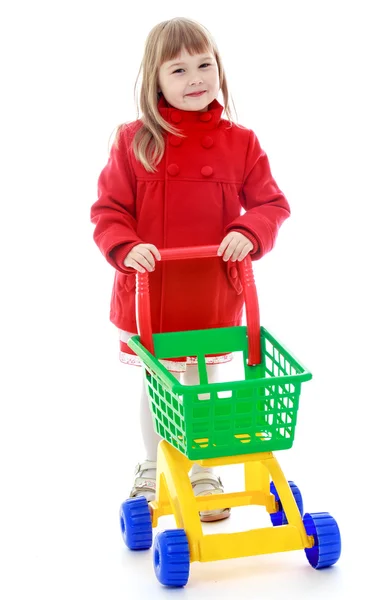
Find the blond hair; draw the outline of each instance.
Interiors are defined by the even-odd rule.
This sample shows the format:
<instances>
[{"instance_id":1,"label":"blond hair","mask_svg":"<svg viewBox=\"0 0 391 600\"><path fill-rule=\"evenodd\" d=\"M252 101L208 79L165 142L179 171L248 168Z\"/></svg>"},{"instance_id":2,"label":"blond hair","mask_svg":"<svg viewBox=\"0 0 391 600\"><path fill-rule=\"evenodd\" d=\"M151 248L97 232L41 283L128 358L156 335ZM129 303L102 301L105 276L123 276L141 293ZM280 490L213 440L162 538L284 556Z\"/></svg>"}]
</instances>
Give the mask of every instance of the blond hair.
<instances>
[{"instance_id":1,"label":"blond hair","mask_svg":"<svg viewBox=\"0 0 391 600\"><path fill-rule=\"evenodd\" d=\"M176 18L160 23L151 30L146 40L144 54L135 84L135 98L137 109L137 118L140 118L140 107L142 114L141 118L142 124L135 134L133 141L133 149L135 156L149 172L155 172L157 166L163 157L165 148L164 137L164 132L182 136L180 132L163 119L158 109L158 75L160 66L165 62L176 58L184 47L190 55L212 51L218 66L220 88L223 95L225 113L229 122L233 123L227 81L221 58L215 42L207 29L195 21L184 18ZM142 80L138 102L137 95L137 83L142 73Z\"/></svg>"}]
</instances>

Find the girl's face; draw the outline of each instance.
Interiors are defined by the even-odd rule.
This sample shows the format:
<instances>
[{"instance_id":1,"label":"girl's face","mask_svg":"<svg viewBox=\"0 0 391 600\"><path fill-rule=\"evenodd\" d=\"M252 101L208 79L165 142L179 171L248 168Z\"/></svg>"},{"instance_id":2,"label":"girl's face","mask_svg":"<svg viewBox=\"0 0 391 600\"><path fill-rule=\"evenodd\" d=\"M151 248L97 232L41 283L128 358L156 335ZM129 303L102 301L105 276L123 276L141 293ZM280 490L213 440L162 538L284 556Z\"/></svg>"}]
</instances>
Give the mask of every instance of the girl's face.
<instances>
[{"instance_id":1,"label":"girl's face","mask_svg":"<svg viewBox=\"0 0 391 600\"><path fill-rule=\"evenodd\" d=\"M168 103L177 109L189 111L203 111L207 110L209 104L217 97L219 90L219 75L217 63L212 53L208 52L192 56L183 48L177 58L162 64L159 70L159 87Z\"/></svg>"}]
</instances>

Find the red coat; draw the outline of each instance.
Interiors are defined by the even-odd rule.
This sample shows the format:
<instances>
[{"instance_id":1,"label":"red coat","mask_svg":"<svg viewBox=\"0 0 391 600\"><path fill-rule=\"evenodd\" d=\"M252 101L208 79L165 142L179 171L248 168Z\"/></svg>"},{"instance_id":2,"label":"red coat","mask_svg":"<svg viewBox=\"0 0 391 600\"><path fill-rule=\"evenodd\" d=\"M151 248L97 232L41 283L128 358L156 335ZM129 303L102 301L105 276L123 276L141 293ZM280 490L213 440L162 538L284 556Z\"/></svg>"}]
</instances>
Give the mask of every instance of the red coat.
<instances>
[{"instance_id":1,"label":"red coat","mask_svg":"<svg viewBox=\"0 0 391 600\"><path fill-rule=\"evenodd\" d=\"M156 173L149 173L135 158L131 149L131 141L141 122L132 122L121 129L118 148L112 147L109 160L98 179L98 199L91 208L91 219L95 225L94 240L109 263L116 269L111 304L110 319L121 330L137 332L135 309L135 269L124 267L123 260L132 247L141 242L154 244L158 248L204 245L218 245L230 230L240 231L254 243L252 257L255 261L272 249L280 226L290 213L288 203L271 175L268 159L253 131L221 119L222 107L216 99L205 113L178 110L168 106L163 97L159 103L159 110L164 119L182 130L186 137L182 138L169 134L164 156ZM225 263L221 257L209 259L156 262L156 269L150 276L152 327L153 333L234 326L242 324L243 296L234 262Z\"/></svg>"}]
</instances>

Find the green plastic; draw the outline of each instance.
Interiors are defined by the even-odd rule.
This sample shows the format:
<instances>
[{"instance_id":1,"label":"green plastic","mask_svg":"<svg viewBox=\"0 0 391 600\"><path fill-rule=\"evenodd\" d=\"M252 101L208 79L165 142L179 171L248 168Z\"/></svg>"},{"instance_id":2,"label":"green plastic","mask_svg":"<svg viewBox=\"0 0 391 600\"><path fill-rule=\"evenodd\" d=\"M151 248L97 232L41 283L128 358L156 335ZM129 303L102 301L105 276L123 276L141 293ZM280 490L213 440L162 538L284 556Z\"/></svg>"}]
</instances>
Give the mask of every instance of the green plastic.
<instances>
[{"instance_id":1,"label":"green plastic","mask_svg":"<svg viewBox=\"0 0 391 600\"><path fill-rule=\"evenodd\" d=\"M127 344L142 360L156 432L191 460L196 460L286 449L292 447L302 382L310 380L312 376L265 328L261 327L262 364L254 366L247 366L248 350L247 326L153 334L155 357L141 344L139 335L131 337ZM242 354L245 378L239 381L208 383L204 355L237 352ZM184 386L165 368L158 359L197 355L199 367L200 385Z\"/></svg>"}]
</instances>

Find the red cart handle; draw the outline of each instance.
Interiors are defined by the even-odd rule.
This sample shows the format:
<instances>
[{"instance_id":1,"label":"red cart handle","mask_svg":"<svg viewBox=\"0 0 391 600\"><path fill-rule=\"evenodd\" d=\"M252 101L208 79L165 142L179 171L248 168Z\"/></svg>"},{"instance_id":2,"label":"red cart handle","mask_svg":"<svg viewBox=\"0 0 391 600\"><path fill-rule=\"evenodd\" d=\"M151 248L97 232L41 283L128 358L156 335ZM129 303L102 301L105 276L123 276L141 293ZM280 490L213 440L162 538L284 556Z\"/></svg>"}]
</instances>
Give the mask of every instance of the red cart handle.
<instances>
[{"instance_id":1,"label":"red cart handle","mask_svg":"<svg viewBox=\"0 0 391 600\"><path fill-rule=\"evenodd\" d=\"M237 261L241 280L244 292L248 338L248 362L249 366L260 364L261 360L260 339L260 324L258 300L251 259L248 254L243 261ZM149 286L149 271L143 273L137 271L137 283L136 287L137 301L138 325L141 344L154 356L154 349L152 333ZM218 245L172 248L159 250L162 260L176 260L217 257Z\"/></svg>"}]
</instances>

